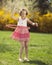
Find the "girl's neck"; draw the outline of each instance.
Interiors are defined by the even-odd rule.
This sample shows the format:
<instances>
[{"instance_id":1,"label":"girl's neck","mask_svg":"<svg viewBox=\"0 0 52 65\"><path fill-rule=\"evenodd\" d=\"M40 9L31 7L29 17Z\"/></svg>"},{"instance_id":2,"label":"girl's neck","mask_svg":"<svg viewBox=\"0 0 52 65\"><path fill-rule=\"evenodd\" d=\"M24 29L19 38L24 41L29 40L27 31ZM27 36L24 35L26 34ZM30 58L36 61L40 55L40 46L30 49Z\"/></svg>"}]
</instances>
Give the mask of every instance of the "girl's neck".
<instances>
[{"instance_id":1,"label":"girl's neck","mask_svg":"<svg viewBox=\"0 0 52 65\"><path fill-rule=\"evenodd\" d=\"M21 16L22 20L26 19L26 17L22 17Z\"/></svg>"}]
</instances>

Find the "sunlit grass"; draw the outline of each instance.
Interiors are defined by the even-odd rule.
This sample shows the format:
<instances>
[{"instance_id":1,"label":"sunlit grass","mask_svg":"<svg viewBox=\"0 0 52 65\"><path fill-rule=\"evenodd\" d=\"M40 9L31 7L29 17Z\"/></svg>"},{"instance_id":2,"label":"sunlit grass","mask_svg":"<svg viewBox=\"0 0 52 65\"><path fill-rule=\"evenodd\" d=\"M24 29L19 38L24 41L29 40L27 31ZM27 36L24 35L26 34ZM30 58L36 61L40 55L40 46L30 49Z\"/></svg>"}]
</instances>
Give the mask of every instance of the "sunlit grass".
<instances>
[{"instance_id":1,"label":"sunlit grass","mask_svg":"<svg viewBox=\"0 0 52 65\"><path fill-rule=\"evenodd\" d=\"M10 38L10 37L12 33L11 31L0 31L0 65L52 65L52 34L48 34L38 33L30 33L30 37L29 46L29 57L30 61L28 62L24 62L22 63L18 61L19 52L20 44L20 43ZM24 57L24 52L23 55Z\"/></svg>"}]
</instances>

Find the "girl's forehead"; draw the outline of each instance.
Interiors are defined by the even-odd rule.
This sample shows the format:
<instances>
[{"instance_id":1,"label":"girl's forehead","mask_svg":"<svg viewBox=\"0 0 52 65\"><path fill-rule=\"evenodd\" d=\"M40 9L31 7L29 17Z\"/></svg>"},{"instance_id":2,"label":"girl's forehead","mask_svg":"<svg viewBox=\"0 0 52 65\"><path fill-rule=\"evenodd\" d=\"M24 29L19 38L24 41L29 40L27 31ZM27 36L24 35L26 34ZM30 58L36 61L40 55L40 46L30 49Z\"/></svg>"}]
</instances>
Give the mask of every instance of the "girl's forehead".
<instances>
[{"instance_id":1,"label":"girl's forehead","mask_svg":"<svg viewBox=\"0 0 52 65\"><path fill-rule=\"evenodd\" d=\"M22 11L22 13L26 13L26 11Z\"/></svg>"},{"instance_id":2,"label":"girl's forehead","mask_svg":"<svg viewBox=\"0 0 52 65\"><path fill-rule=\"evenodd\" d=\"M22 11L22 14L26 14L26 11Z\"/></svg>"}]
</instances>

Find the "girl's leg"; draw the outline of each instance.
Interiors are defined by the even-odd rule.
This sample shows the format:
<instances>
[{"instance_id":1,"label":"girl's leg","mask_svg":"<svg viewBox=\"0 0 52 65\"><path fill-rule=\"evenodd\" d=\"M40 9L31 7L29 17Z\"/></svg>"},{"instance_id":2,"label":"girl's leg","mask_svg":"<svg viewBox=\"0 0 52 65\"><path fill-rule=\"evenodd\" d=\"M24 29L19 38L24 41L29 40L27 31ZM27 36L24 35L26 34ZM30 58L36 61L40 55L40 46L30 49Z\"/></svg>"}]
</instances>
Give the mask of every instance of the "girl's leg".
<instances>
[{"instance_id":1,"label":"girl's leg","mask_svg":"<svg viewBox=\"0 0 52 65\"><path fill-rule=\"evenodd\" d=\"M25 41L24 46L25 46L25 50L26 58L28 58L28 41Z\"/></svg>"},{"instance_id":2,"label":"girl's leg","mask_svg":"<svg viewBox=\"0 0 52 65\"><path fill-rule=\"evenodd\" d=\"M20 57L22 60L22 55L24 47L24 41L21 41L20 45L21 44L19 55L19 59Z\"/></svg>"},{"instance_id":3,"label":"girl's leg","mask_svg":"<svg viewBox=\"0 0 52 65\"><path fill-rule=\"evenodd\" d=\"M24 46L25 44L25 50L26 58L25 56L24 60L29 61L28 56L28 41L25 41Z\"/></svg>"}]
</instances>

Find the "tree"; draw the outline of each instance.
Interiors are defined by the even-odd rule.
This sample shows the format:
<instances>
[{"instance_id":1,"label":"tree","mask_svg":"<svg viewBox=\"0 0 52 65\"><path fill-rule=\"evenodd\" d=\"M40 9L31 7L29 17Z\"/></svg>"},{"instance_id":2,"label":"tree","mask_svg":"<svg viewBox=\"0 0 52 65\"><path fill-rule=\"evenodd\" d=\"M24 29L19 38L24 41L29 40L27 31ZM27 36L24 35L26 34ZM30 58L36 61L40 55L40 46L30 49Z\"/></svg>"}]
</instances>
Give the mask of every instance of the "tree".
<instances>
[{"instance_id":1,"label":"tree","mask_svg":"<svg viewBox=\"0 0 52 65\"><path fill-rule=\"evenodd\" d=\"M36 7L40 8L39 9L41 15L42 14L43 16L43 14L47 14L47 13L49 9L50 5L49 1L50 2L49 0L36 0L37 4ZM36 6L34 6L34 7L35 7Z\"/></svg>"},{"instance_id":2,"label":"tree","mask_svg":"<svg viewBox=\"0 0 52 65\"><path fill-rule=\"evenodd\" d=\"M20 9L25 8L28 10L31 11L32 9L32 4L33 0L0 0L1 5L0 3L1 8L4 7L5 7L5 8L8 12L10 9L11 13L13 10L14 12L17 11L17 13ZM29 9L30 9L31 10L29 10Z\"/></svg>"}]
</instances>

